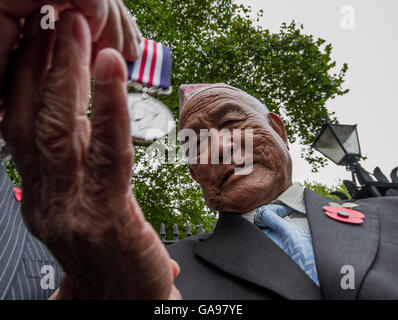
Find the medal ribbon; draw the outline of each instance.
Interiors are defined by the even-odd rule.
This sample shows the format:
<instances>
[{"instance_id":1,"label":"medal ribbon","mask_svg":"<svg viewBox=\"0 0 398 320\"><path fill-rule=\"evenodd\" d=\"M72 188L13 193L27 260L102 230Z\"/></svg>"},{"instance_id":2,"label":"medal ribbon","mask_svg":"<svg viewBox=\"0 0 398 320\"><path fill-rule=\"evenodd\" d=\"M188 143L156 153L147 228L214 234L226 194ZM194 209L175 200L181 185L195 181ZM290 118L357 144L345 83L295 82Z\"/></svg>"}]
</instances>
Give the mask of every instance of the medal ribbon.
<instances>
[{"instance_id":1,"label":"medal ribbon","mask_svg":"<svg viewBox=\"0 0 398 320\"><path fill-rule=\"evenodd\" d=\"M140 83L145 86L167 89L171 86L171 49L163 44L145 38L140 44L140 55L137 61L128 64L128 74L129 80Z\"/></svg>"}]
</instances>

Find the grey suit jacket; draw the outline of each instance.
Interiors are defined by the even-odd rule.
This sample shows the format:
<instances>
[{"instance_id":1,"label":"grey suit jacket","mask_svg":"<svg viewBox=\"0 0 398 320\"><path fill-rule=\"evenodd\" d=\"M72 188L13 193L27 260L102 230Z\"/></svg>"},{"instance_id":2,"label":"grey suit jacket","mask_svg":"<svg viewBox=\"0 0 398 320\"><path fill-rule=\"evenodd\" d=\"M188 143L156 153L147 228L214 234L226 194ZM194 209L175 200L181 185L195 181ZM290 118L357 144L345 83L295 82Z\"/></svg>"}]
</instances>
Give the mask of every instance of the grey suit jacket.
<instances>
[{"instance_id":1,"label":"grey suit jacket","mask_svg":"<svg viewBox=\"0 0 398 320\"><path fill-rule=\"evenodd\" d=\"M357 225L340 222L326 216L322 207L327 206L330 200L322 197L306 188L304 195L314 249L317 270L320 283L320 288L271 240L263 234L261 230L236 213L220 213L219 220L213 233L190 237L168 247L171 257L180 264L181 272L174 283L185 299L276 299L280 298L291 299L398 299L398 197L373 198L355 201L359 206L354 208L366 215L363 224ZM347 272L344 266L350 266L354 272L354 288L348 288L341 285Z\"/></svg>"},{"instance_id":2,"label":"grey suit jacket","mask_svg":"<svg viewBox=\"0 0 398 320\"><path fill-rule=\"evenodd\" d=\"M20 202L16 201L13 189L14 185L10 179L2 166L0 166L0 300L35 300L48 299L58 286L62 272L61 268L43 244L30 234L23 221L20 211Z\"/></svg>"}]
</instances>

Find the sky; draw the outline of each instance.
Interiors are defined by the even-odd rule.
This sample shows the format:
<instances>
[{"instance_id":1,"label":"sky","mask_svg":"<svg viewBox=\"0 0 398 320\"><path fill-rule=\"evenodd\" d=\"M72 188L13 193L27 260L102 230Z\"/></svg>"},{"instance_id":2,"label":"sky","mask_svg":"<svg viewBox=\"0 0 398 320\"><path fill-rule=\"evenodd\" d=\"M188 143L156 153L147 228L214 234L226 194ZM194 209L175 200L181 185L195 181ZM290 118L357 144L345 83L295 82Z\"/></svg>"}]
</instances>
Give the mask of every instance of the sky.
<instances>
[{"instance_id":1,"label":"sky","mask_svg":"<svg viewBox=\"0 0 398 320\"><path fill-rule=\"evenodd\" d=\"M369 158L360 164L370 173L378 165L388 178L391 170L398 165L398 103L397 99L398 87L398 11L398 1L393 0L246 0L236 0L237 3L251 6L254 12L264 9L264 15L257 24L273 32L278 32L281 24L292 20L304 24L304 33L324 39L333 46L332 57L337 63L337 67L341 67L343 63L348 63L349 68L343 87L351 89L349 93L329 101L326 106L328 110L336 112L336 116L341 124L357 124L362 154ZM337 185L341 179L351 179L351 173L329 161L326 167L320 169L318 173L311 173L311 168L306 161L300 158L300 145L292 144L291 151L293 162L293 180L300 182L306 180L319 182L332 186Z\"/></svg>"}]
</instances>

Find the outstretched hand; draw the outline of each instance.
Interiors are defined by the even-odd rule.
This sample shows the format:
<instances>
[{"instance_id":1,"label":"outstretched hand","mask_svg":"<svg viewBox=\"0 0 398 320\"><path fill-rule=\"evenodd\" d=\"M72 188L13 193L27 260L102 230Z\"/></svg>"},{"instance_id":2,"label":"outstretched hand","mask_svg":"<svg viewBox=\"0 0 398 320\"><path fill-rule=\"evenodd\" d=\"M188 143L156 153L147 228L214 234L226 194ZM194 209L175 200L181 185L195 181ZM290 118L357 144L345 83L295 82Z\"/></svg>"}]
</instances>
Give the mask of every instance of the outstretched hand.
<instances>
[{"instance_id":1,"label":"outstretched hand","mask_svg":"<svg viewBox=\"0 0 398 320\"><path fill-rule=\"evenodd\" d=\"M129 185L133 162L133 149L131 141L126 98L126 64L121 55L114 49L103 49L98 53L94 67L95 85L91 121L86 116L89 100L91 45L90 27L85 17L75 9L62 12L55 34L52 30L42 30L39 23L41 15L37 13L28 17L23 30L24 38L18 50L11 88L6 97L6 111L2 126L2 133L11 149L15 163L21 175L23 192L22 213L29 230L46 245L63 267L76 298L87 299L163 299L180 297L172 283L178 269L152 227L145 219Z\"/></svg>"}]
</instances>

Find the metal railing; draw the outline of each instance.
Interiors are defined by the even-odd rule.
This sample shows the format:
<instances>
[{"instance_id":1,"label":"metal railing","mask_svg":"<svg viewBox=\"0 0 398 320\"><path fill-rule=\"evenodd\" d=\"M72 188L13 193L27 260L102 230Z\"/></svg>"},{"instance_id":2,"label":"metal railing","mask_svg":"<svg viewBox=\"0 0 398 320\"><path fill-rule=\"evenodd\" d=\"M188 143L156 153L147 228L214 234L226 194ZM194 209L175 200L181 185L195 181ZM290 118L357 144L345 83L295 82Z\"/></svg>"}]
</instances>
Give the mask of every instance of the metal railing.
<instances>
[{"instance_id":1,"label":"metal railing","mask_svg":"<svg viewBox=\"0 0 398 320\"><path fill-rule=\"evenodd\" d=\"M162 242L166 245L168 245L176 242L179 241L180 233L178 229L178 227L176 223L173 224L173 236L174 240L166 240L166 232L164 223L161 223L160 227L160 231L159 234ZM191 228L191 224L187 224L185 233L186 237L192 236ZM198 234L200 234L204 233L202 224L199 224L198 229ZM214 230L214 226L215 225L211 224L211 229L213 233Z\"/></svg>"}]
</instances>

